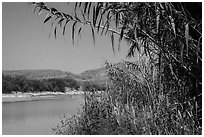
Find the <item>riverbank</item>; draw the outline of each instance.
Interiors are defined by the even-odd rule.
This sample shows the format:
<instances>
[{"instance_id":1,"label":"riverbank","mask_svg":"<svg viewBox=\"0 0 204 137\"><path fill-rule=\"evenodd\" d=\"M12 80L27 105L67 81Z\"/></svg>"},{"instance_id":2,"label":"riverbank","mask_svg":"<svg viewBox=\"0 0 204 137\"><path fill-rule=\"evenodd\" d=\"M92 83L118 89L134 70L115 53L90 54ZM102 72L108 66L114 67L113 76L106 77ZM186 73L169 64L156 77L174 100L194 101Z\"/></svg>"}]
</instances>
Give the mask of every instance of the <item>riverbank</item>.
<instances>
[{"instance_id":1,"label":"riverbank","mask_svg":"<svg viewBox=\"0 0 204 137\"><path fill-rule=\"evenodd\" d=\"M68 92L63 93L61 92L42 92L30 93L32 92L28 93L23 93L19 92L11 94L2 94L2 100L3 104L5 102L10 102L25 101L32 101L39 100L50 99L54 99L52 98L57 96L64 95L77 95L84 94L84 92L82 91L70 91Z\"/></svg>"}]
</instances>

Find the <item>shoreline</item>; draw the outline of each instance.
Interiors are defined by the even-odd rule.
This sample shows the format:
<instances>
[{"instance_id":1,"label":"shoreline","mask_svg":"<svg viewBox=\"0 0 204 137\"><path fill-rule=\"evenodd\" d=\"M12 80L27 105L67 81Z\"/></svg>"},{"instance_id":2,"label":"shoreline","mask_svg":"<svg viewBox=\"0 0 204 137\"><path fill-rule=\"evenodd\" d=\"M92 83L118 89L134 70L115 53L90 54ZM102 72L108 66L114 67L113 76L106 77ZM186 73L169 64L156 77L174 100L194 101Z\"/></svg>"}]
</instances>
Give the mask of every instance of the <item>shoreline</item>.
<instances>
[{"instance_id":1,"label":"shoreline","mask_svg":"<svg viewBox=\"0 0 204 137\"><path fill-rule=\"evenodd\" d=\"M63 93L61 92L44 92L28 93L23 93L19 92L12 94L2 94L2 103L19 102L31 101L44 100L48 100L55 99L53 98L58 96L65 95L82 95L85 93L82 91L70 91L68 92Z\"/></svg>"}]
</instances>

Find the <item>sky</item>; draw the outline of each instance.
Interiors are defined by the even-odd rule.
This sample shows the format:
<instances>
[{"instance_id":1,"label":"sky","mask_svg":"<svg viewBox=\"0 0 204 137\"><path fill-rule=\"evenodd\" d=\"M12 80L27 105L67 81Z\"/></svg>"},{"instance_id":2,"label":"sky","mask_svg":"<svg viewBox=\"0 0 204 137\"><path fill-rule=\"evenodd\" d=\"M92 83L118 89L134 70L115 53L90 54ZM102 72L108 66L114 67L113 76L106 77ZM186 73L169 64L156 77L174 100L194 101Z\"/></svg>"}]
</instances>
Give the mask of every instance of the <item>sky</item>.
<instances>
[{"instance_id":1,"label":"sky","mask_svg":"<svg viewBox=\"0 0 204 137\"><path fill-rule=\"evenodd\" d=\"M16 3L12 2L3 2L2 5L2 69L5 70L35 69L55 69L72 72L73 73L80 73L86 70L94 69L103 66L106 60L113 63L119 62L126 58L128 47L125 42L122 42L120 51L113 54L110 37L97 35L96 38L96 42L95 47L93 43L91 31L89 27L87 27L82 30L81 39L76 40L75 45L73 45L71 35L71 25L68 25L66 29L67 30L65 36L62 35L62 30L58 29L57 34L57 39L54 38L54 34L52 33L50 39L49 36L50 32L52 32L50 23L43 24L46 14L47 13L43 12L39 15L33 13L33 7L27 7L24 3L20 2ZM48 3L49 6L54 7L66 12L70 10L65 3Z\"/></svg>"}]
</instances>

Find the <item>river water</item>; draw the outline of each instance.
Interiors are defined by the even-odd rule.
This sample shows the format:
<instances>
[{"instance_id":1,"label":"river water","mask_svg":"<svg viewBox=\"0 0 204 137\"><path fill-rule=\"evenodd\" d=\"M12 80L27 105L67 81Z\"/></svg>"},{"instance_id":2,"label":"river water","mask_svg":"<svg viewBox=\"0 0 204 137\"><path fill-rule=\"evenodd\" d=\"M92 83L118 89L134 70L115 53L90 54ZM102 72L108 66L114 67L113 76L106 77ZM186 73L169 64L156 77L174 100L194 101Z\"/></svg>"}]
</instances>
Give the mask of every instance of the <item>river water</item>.
<instances>
[{"instance_id":1,"label":"river water","mask_svg":"<svg viewBox=\"0 0 204 137\"><path fill-rule=\"evenodd\" d=\"M64 115L67 117L77 113L83 103L83 99L84 100L82 95L68 95L64 96L58 96L48 100L49 99L34 101L18 102L2 103L2 134L5 135L45 135L54 134L52 128L55 128L57 124L62 119Z\"/></svg>"}]
</instances>

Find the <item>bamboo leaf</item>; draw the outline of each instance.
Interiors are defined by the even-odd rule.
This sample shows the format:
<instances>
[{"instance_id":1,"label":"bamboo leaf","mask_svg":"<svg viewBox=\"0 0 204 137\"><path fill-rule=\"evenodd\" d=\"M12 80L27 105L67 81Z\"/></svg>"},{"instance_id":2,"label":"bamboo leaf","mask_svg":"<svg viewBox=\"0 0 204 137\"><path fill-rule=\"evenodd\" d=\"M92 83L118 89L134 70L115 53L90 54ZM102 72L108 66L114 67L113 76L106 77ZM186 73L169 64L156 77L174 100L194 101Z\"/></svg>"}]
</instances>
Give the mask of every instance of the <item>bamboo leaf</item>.
<instances>
[{"instance_id":1,"label":"bamboo leaf","mask_svg":"<svg viewBox=\"0 0 204 137\"><path fill-rule=\"evenodd\" d=\"M186 47L186 51L187 53L186 53L188 57L188 47L190 45L188 45L189 31L189 24L188 22L185 26L185 35Z\"/></svg>"},{"instance_id":2,"label":"bamboo leaf","mask_svg":"<svg viewBox=\"0 0 204 137\"><path fill-rule=\"evenodd\" d=\"M198 64L199 57L199 53L200 47L199 47L201 43L202 37L203 36L200 36L197 46L196 52L197 56L197 62Z\"/></svg>"},{"instance_id":3,"label":"bamboo leaf","mask_svg":"<svg viewBox=\"0 0 204 137\"><path fill-rule=\"evenodd\" d=\"M139 53L140 53L140 49L139 45L140 43L138 39L137 30L137 26L135 24L134 34L137 45L136 43L136 47Z\"/></svg>"},{"instance_id":4,"label":"bamboo leaf","mask_svg":"<svg viewBox=\"0 0 204 137\"><path fill-rule=\"evenodd\" d=\"M144 53L147 57L147 41L144 41L144 46L143 44L144 48Z\"/></svg>"},{"instance_id":5,"label":"bamboo leaf","mask_svg":"<svg viewBox=\"0 0 204 137\"><path fill-rule=\"evenodd\" d=\"M50 20L52 16L47 17L44 21L45 24L48 20Z\"/></svg>"},{"instance_id":6,"label":"bamboo leaf","mask_svg":"<svg viewBox=\"0 0 204 137\"><path fill-rule=\"evenodd\" d=\"M124 25L121 30L120 34L120 38L118 39L121 41L123 37L125 26L126 25Z\"/></svg>"},{"instance_id":7,"label":"bamboo leaf","mask_svg":"<svg viewBox=\"0 0 204 137\"><path fill-rule=\"evenodd\" d=\"M118 26L118 23L120 14L118 11L116 14L116 22L115 20L116 24L115 23L117 29Z\"/></svg>"},{"instance_id":8,"label":"bamboo leaf","mask_svg":"<svg viewBox=\"0 0 204 137\"><path fill-rule=\"evenodd\" d=\"M97 34L98 32L101 24L102 18L102 14L101 17L99 21L97 29Z\"/></svg>"},{"instance_id":9,"label":"bamboo leaf","mask_svg":"<svg viewBox=\"0 0 204 137\"><path fill-rule=\"evenodd\" d=\"M55 39L56 39L57 27L56 25L54 32Z\"/></svg>"},{"instance_id":10,"label":"bamboo leaf","mask_svg":"<svg viewBox=\"0 0 204 137\"><path fill-rule=\"evenodd\" d=\"M95 35L93 26L91 25L92 35L94 44L95 46Z\"/></svg>"},{"instance_id":11,"label":"bamboo leaf","mask_svg":"<svg viewBox=\"0 0 204 137\"><path fill-rule=\"evenodd\" d=\"M74 41L75 29L77 21L76 20L73 24L72 29L72 40L74 46Z\"/></svg>"},{"instance_id":12,"label":"bamboo leaf","mask_svg":"<svg viewBox=\"0 0 204 137\"><path fill-rule=\"evenodd\" d=\"M111 11L109 11L107 15L107 20L111 19L110 18L110 15Z\"/></svg>"},{"instance_id":13,"label":"bamboo leaf","mask_svg":"<svg viewBox=\"0 0 204 137\"><path fill-rule=\"evenodd\" d=\"M91 6L92 4L92 2L89 3L88 12L88 18L89 20Z\"/></svg>"},{"instance_id":14,"label":"bamboo leaf","mask_svg":"<svg viewBox=\"0 0 204 137\"><path fill-rule=\"evenodd\" d=\"M109 29L110 24L109 23L108 21L107 24L105 35L106 35Z\"/></svg>"},{"instance_id":15,"label":"bamboo leaf","mask_svg":"<svg viewBox=\"0 0 204 137\"><path fill-rule=\"evenodd\" d=\"M81 7L82 2L79 2L79 7Z\"/></svg>"},{"instance_id":16,"label":"bamboo leaf","mask_svg":"<svg viewBox=\"0 0 204 137\"><path fill-rule=\"evenodd\" d=\"M54 8L52 8L50 9L52 14L56 14L54 13L58 12L58 10Z\"/></svg>"},{"instance_id":17,"label":"bamboo leaf","mask_svg":"<svg viewBox=\"0 0 204 137\"><path fill-rule=\"evenodd\" d=\"M136 42L138 41L137 30L137 28L135 24L134 33L134 34Z\"/></svg>"},{"instance_id":18,"label":"bamboo leaf","mask_svg":"<svg viewBox=\"0 0 204 137\"><path fill-rule=\"evenodd\" d=\"M81 39L81 33L82 27L80 27L78 31L78 35Z\"/></svg>"},{"instance_id":19,"label":"bamboo leaf","mask_svg":"<svg viewBox=\"0 0 204 137\"><path fill-rule=\"evenodd\" d=\"M28 1L27 6L33 5L31 4L35 5L37 3L35 2L29 2Z\"/></svg>"},{"instance_id":20,"label":"bamboo leaf","mask_svg":"<svg viewBox=\"0 0 204 137\"><path fill-rule=\"evenodd\" d=\"M75 12L77 7L78 3L78 2L76 2L75 5Z\"/></svg>"},{"instance_id":21,"label":"bamboo leaf","mask_svg":"<svg viewBox=\"0 0 204 137\"><path fill-rule=\"evenodd\" d=\"M42 12L42 8L39 9L39 14L38 14L39 16Z\"/></svg>"},{"instance_id":22,"label":"bamboo leaf","mask_svg":"<svg viewBox=\"0 0 204 137\"><path fill-rule=\"evenodd\" d=\"M61 18L58 22L58 26L59 24L61 28L62 23L64 19L65 18Z\"/></svg>"},{"instance_id":23,"label":"bamboo leaf","mask_svg":"<svg viewBox=\"0 0 204 137\"><path fill-rule=\"evenodd\" d=\"M85 15L85 13L83 13L82 9L81 12L84 22L86 20Z\"/></svg>"},{"instance_id":24,"label":"bamboo leaf","mask_svg":"<svg viewBox=\"0 0 204 137\"><path fill-rule=\"evenodd\" d=\"M95 5L93 8L93 26L95 27L96 22L95 21L95 15L96 17L95 10Z\"/></svg>"},{"instance_id":25,"label":"bamboo leaf","mask_svg":"<svg viewBox=\"0 0 204 137\"><path fill-rule=\"evenodd\" d=\"M107 21L106 21L102 29L101 34L102 35L107 24Z\"/></svg>"},{"instance_id":26,"label":"bamboo leaf","mask_svg":"<svg viewBox=\"0 0 204 137\"><path fill-rule=\"evenodd\" d=\"M136 46L135 47L136 43L133 43L129 49L128 52L127 57L130 57L128 58L133 57L134 57L135 48Z\"/></svg>"},{"instance_id":27,"label":"bamboo leaf","mask_svg":"<svg viewBox=\"0 0 204 137\"><path fill-rule=\"evenodd\" d=\"M54 23L59 17L55 17L57 18L51 23L51 29L53 27Z\"/></svg>"},{"instance_id":28,"label":"bamboo leaf","mask_svg":"<svg viewBox=\"0 0 204 137\"><path fill-rule=\"evenodd\" d=\"M97 6L95 12L96 16L95 14L95 24L96 24L99 13L100 9L102 6L101 4L97 4ZM94 25L94 27L95 27L95 26Z\"/></svg>"},{"instance_id":29,"label":"bamboo leaf","mask_svg":"<svg viewBox=\"0 0 204 137\"><path fill-rule=\"evenodd\" d=\"M67 24L70 20L67 20L65 23L65 24L63 28L63 36L65 33L66 26Z\"/></svg>"},{"instance_id":30,"label":"bamboo leaf","mask_svg":"<svg viewBox=\"0 0 204 137\"><path fill-rule=\"evenodd\" d=\"M89 3L90 2L85 2L84 13L85 15L87 8L87 7Z\"/></svg>"},{"instance_id":31,"label":"bamboo leaf","mask_svg":"<svg viewBox=\"0 0 204 137\"><path fill-rule=\"evenodd\" d=\"M36 13L37 9L41 7L37 6L34 8L34 13Z\"/></svg>"},{"instance_id":32,"label":"bamboo leaf","mask_svg":"<svg viewBox=\"0 0 204 137\"><path fill-rule=\"evenodd\" d=\"M111 42L113 53L115 54L114 41L114 35L112 31L111 36Z\"/></svg>"},{"instance_id":33,"label":"bamboo leaf","mask_svg":"<svg viewBox=\"0 0 204 137\"><path fill-rule=\"evenodd\" d=\"M174 20L171 16L169 16L171 23L172 28L175 35L176 37L176 32Z\"/></svg>"},{"instance_id":34,"label":"bamboo leaf","mask_svg":"<svg viewBox=\"0 0 204 137\"><path fill-rule=\"evenodd\" d=\"M182 44L181 47L181 54L180 52L181 59L181 63L183 63L183 54L184 48L184 44Z\"/></svg>"},{"instance_id":35,"label":"bamboo leaf","mask_svg":"<svg viewBox=\"0 0 204 137\"><path fill-rule=\"evenodd\" d=\"M81 22L81 21L77 16L77 15L75 11L75 16L74 16L77 21Z\"/></svg>"},{"instance_id":36,"label":"bamboo leaf","mask_svg":"<svg viewBox=\"0 0 204 137\"><path fill-rule=\"evenodd\" d=\"M160 14L158 14L156 18L156 33L160 32L159 31L159 26L160 18Z\"/></svg>"}]
</instances>

